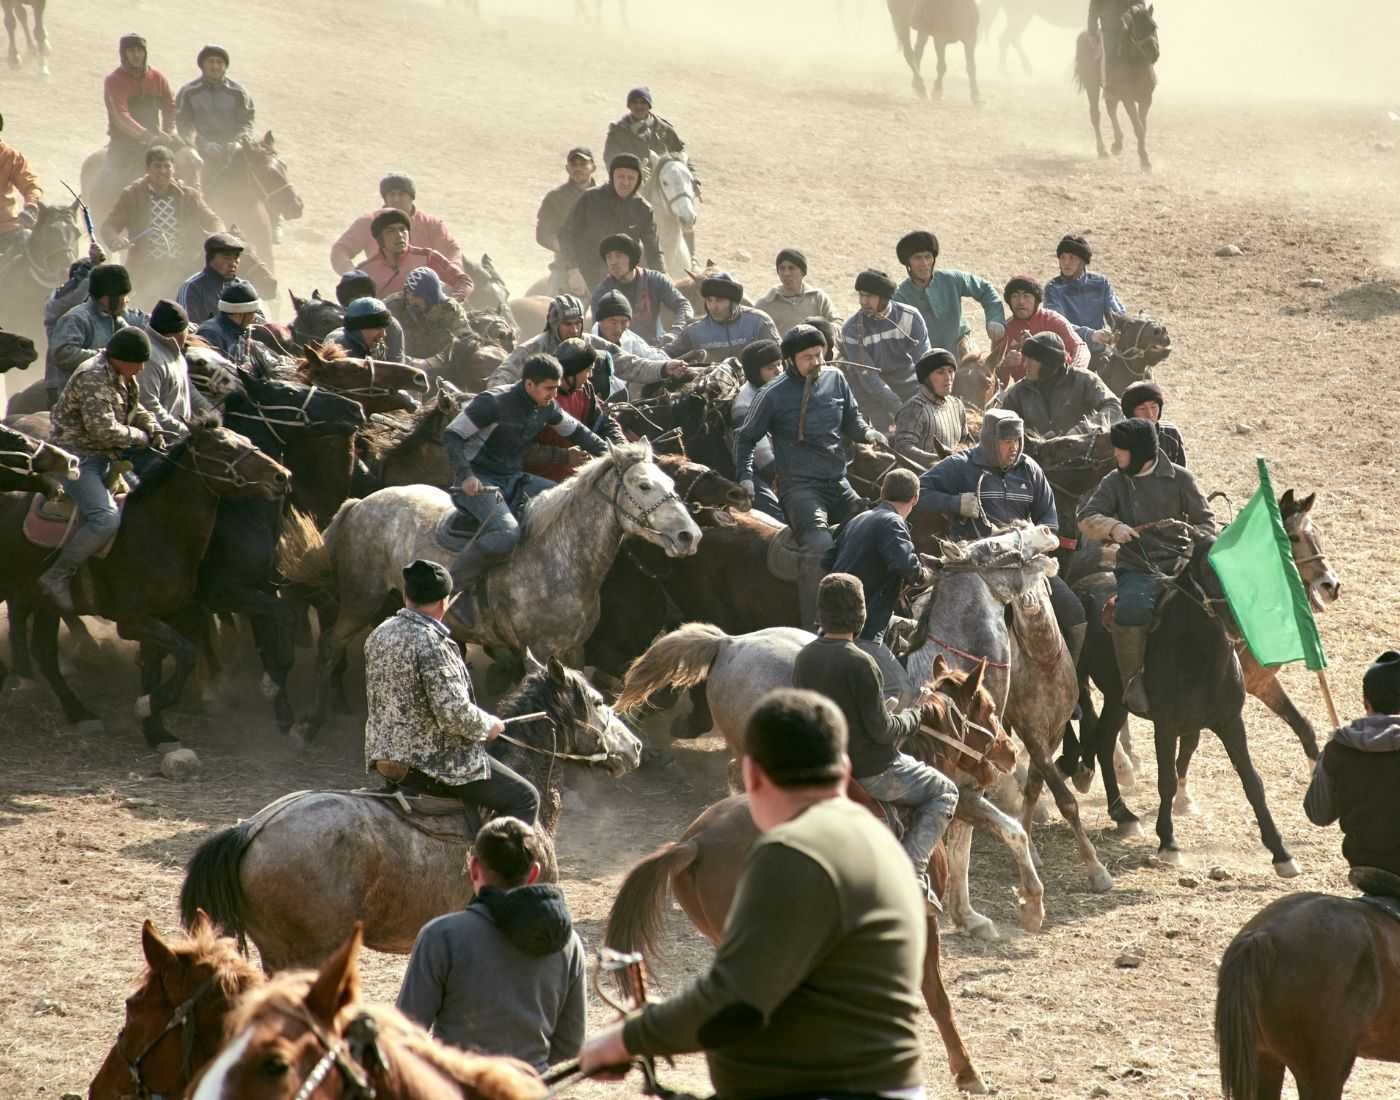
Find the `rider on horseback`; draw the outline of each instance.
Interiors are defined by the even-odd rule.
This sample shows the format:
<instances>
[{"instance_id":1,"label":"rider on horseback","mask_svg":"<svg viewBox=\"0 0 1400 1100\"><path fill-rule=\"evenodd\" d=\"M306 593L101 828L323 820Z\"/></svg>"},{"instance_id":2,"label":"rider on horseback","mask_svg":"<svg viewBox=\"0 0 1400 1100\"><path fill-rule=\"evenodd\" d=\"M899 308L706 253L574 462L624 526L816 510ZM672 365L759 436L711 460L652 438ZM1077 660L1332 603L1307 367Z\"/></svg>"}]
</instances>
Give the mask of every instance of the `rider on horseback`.
<instances>
[{"instance_id":1,"label":"rider on horseback","mask_svg":"<svg viewBox=\"0 0 1400 1100\"><path fill-rule=\"evenodd\" d=\"M1079 336L1089 347L1095 364L1105 355L1112 333L1109 324L1110 315L1122 315L1125 309L1105 275L1087 270L1093 254L1090 243L1082 235L1066 234L1055 249L1061 273L1045 284L1044 304L1067 318Z\"/></svg>"},{"instance_id":2,"label":"rider on horseback","mask_svg":"<svg viewBox=\"0 0 1400 1100\"><path fill-rule=\"evenodd\" d=\"M201 75L183 86L176 95L176 124L181 137L192 142L209 167L221 168L228 158L233 144L252 138L256 107L246 89L226 75L230 62L229 52L222 45L210 44L203 47L196 56Z\"/></svg>"},{"instance_id":3,"label":"rider on horseback","mask_svg":"<svg viewBox=\"0 0 1400 1100\"><path fill-rule=\"evenodd\" d=\"M1027 430L1045 438L1102 430L1123 419L1120 403L1097 375L1078 367L1066 366L1066 345L1056 333L1047 331L1026 338L1020 349L1027 373L1025 378L1011 386L1001 398L1001 407L1017 414L1023 420Z\"/></svg>"},{"instance_id":4,"label":"rider on horseback","mask_svg":"<svg viewBox=\"0 0 1400 1100\"><path fill-rule=\"evenodd\" d=\"M135 378L150 357L150 342L142 328L132 325L118 329L106 343L105 349L74 370L52 411L52 442L80 456L78 479L63 482L63 492L75 504L80 524L71 532L54 563L38 579L39 589L65 613L74 612L70 581L84 562L102 549L117 532L121 517L107 482L113 462L130 452L150 446L161 431L156 419L141 403Z\"/></svg>"},{"instance_id":5,"label":"rider on horseback","mask_svg":"<svg viewBox=\"0 0 1400 1100\"><path fill-rule=\"evenodd\" d=\"M43 196L43 191L25 156L5 141L0 140L0 254L7 252L27 237L28 232L35 224L39 215L38 205ZM3 116L0 116L0 131L3 131ZM16 194L19 202L13 201Z\"/></svg>"},{"instance_id":6,"label":"rider on horseback","mask_svg":"<svg viewBox=\"0 0 1400 1100\"><path fill-rule=\"evenodd\" d=\"M50 409L55 405L71 374L80 366L98 354L115 332L125 326L141 327L147 319L143 311L127 308L127 300L132 288L129 274L123 265L103 262L92 269L87 279L88 299L64 313L52 329L46 361L45 382Z\"/></svg>"},{"instance_id":7,"label":"rider on horseback","mask_svg":"<svg viewBox=\"0 0 1400 1100\"><path fill-rule=\"evenodd\" d=\"M1089 351L1066 318L1043 304L1043 292L1040 283L1031 276L1022 274L1011 277L1004 290L1004 298L1013 315L1006 323L1007 344L1002 364L997 373L1002 382L1008 384L1019 380L1027 374L1021 351L1022 343L1031 336L1047 331L1060 337L1071 367L1088 368L1090 364Z\"/></svg>"},{"instance_id":8,"label":"rider on horseback","mask_svg":"<svg viewBox=\"0 0 1400 1100\"><path fill-rule=\"evenodd\" d=\"M913 307L892 300L896 289L892 280L882 271L867 269L856 276L855 285L860 307L843 325L842 336L846 358L855 369L848 369L848 377L857 396L863 403L872 422L882 429L888 429L902 405L919 391L914 366L930 349L928 330L920 313Z\"/></svg>"},{"instance_id":9,"label":"rider on horseback","mask_svg":"<svg viewBox=\"0 0 1400 1100\"><path fill-rule=\"evenodd\" d=\"M249 327L260 321L262 304L253 285L242 279L236 279L229 282L221 294L216 315L198 327L197 334L236 366L254 367L260 365L266 353L250 338Z\"/></svg>"},{"instance_id":10,"label":"rider on horseback","mask_svg":"<svg viewBox=\"0 0 1400 1100\"><path fill-rule=\"evenodd\" d=\"M563 253L570 267L578 269L587 286L594 287L604 277L605 268L597 248L604 238L615 233L623 233L640 242L643 250L642 262L654 270L665 270L654 213L650 203L639 194L643 173L642 162L632 153L621 153L609 160L609 181L586 190L575 204L559 235Z\"/></svg>"},{"instance_id":11,"label":"rider on horseback","mask_svg":"<svg viewBox=\"0 0 1400 1100\"><path fill-rule=\"evenodd\" d=\"M575 147L568 152L566 159L567 180L545 195L537 213L536 240L539 245L553 254L549 269L548 291L552 294L568 292L571 266L562 241L562 230L579 199L594 183L594 161L592 151L584 147Z\"/></svg>"},{"instance_id":12,"label":"rider on horseback","mask_svg":"<svg viewBox=\"0 0 1400 1100\"><path fill-rule=\"evenodd\" d=\"M342 273L335 290L336 300L343 310L347 310L353 302L362 298L375 298L377 294L374 279L356 268ZM391 314L390 321L385 337L386 359L395 362L405 362L406 337L400 321Z\"/></svg>"},{"instance_id":13,"label":"rider on horseback","mask_svg":"<svg viewBox=\"0 0 1400 1100\"><path fill-rule=\"evenodd\" d=\"M952 349L960 364L978 350L962 314L962 298L975 299L983 309L988 337L994 344L1005 336L1005 312L994 286L983 278L959 271L935 269L940 247L937 237L930 231L921 230L908 233L897 242L897 257L909 274L895 291L893 300L918 310L925 323L930 346Z\"/></svg>"},{"instance_id":14,"label":"rider on horseback","mask_svg":"<svg viewBox=\"0 0 1400 1100\"><path fill-rule=\"evenodd\" d=\"M1159 446L1168 459L1177 466L1188 466L1182 434L1176 425L1161 419L1164 403L1164 392L1156 382L1149 380L1132 383L1122 392L1121 403L1125 418L1138 418L1151 421L1156 425Z\"/></svg>"},{"instance_id":15,"label":"rider on horseback","mask_svg":"<svg viewBox=\"0 0 1400 1100\"><path fill-rule=\"evenodd\" d=\"M595 457L607 453L607 444L584 425L558 407L555 398L562 376L562 367L552 354L533 354L524 362L521 382L490 389L476 396L445 430L442 440L453 471L452 501L457 508L479 527L451 567L456 588L468 593L482 573L510 556L520 537L519 521L531 499L555 484L523 470L527 451L546 428ZM453 606L458 617L470 614L470 596Z\"/></svg>"},{"instance_id":16,"label":"rider on horseback","mask_svg":"<svg viewBox=\"0 0 1400 1100\"><path fill-rule=\"evenodd\" d=\"M617 290L600 296L594 308L594 324L592 334L620 347L623 351L641 359L665 363L671 361L668 353L652 346L631 330L632 308L626 297Z\"/></svg>"},{"instance_id":17,"label":"rider on horseback","mask_svg":"<svg viewBox=\"0 0 1400 1100\"><path fill-rule=\"evenodd\" d=\"M970 440L966 408L961 399L952 393L957 367L956 358L946 349L934 348L923 355L914 366L918 389L896 414L892 445L895 451L919 467L928 468Z\"/></svg>"},{"instance_id":18,"label":"rider on horseback","mask_svg":"<svg viewBox=\"0 0 1400 1100\"><path fill-rule=\"evenodd\" d=\"M779 332L783 332L797 324L806 322L810 316L819 316L834 324L838 319L833 305L825 290L806 286L808 263L804 254L798 249L789 247L778 251L775 268L780 282L754 303L754 308L769 314Z\"/></svg>"},{"instance_id":19,"label":"rider on horseback","mask_svg":"<svg viewBox=\"0 0 1400 1100\"><path fill-rule=\"evenodd\" d=\"M1164 520L1181 520L1210 535L1217 533L1214 515L1191 473L1172 463L1160 449L1155 425L1148 420L1134 419L1117 422L1110 432L1118 468L1105 476L1091 496L1082 502L1078 511L1078 527L1083 536L1120 544L1115 571L1118 592L1112 636L1125 707L1141 717L1149 717L1148 699L1141 675L1145 662L1148 634L1156 606L1172 568L1189 549L1170 537L1141 539L1146 527Z\"/></svg>"},{"instance_id":20,"label":"rider on horseback","mask_svg":"<svg viewBox=\"0 0 1400 1100\"><path fill-rule=\"evenodd\" d=\"M607 274L592 290L592 304L595 314L603 294L615 291L626 297L632 309L632 325L637 334L651 346L667 349L694 316L692 305L664 272L641 267L642 249L639 241L620 233L603 238L598 251L605 263ZM661 309L670 310L674 316L670 332L662 330Z\"/></svg>"},{"instance_id":21,"label":"rider on horseback","mask_svg":"<svg viewBox=\"0 0 1400 1100\"><path fill-rule=\"evenodd\" d=\"M395 207L386 207L375 215L369 227L379 250L363 262L359 269L374 280L377 297L386 297L401 289L409 273L424 265L430 268L443 280L452 296L465 301L476 287L473 278L460 266L435 249L412 244L410 238L412 223L410 215Z\"/></svg>"},{"instance_id":22,"label":"rider on horseback","mask_svg":"<svg viewBox=\"0 0 1400 1100\"><path fill-rule=\"evenodd\" d=\"M1386 650L1363 675L1363 699L1365 716L1334 731L1318 760L1303 804L1307 817L1316 825L1324 826L1340 820L1343 837L1343 854L1351 867L1350 882L1368 894L1380 894L1400 898L1400 814L1396 813L1395 796L1400 787L1400 653Z\"/></svg>"},{"instance_id":23,"label":"rider on horseback","mask_svg":"<svg viewBox=\"0 0 1400 1100\"><path fill-rule=\"evenodd\" d=\"M626 439L616 422L610 415L592 379L601 367L605 375L598 380L603 389L610 387L609 360L581 338L572 338L560 344L556 354L563 373L555 401L559 408L602 438L616 444L626 443ZM527 452L527 467L530 473L557 482L563 481L591 457L552 428L546 428Z\"/></svg>"},{"instance_id":24,"label":"rider on horseback","mask_svg":"<svg viewBox=\"0 0 1400 1100\"><path fill-rule=\"evenodd\" d=\"M464 263L461 248L441 219L423 212L416 205L416 184L407 174L395 173L382 178L379 185L382 207L355 220L332 246L330 257L331 266L337 274L343 274L355 267L356 257L372 255L377 247L373 224L386 207L396 209L408 216L411 236L419 246L439 253L451 264L471 271Z\"/></svg>"},{"instance_id":25,"label":"rider on horseback","mask_svg":"<svg viewBox=\"0 0 1400 1100\"><path fill-rule=\"evenodd\" d=\"M469 331L470 325L465 306L449 294L436 272L425 266L410 271L401 290L384 299L384 305L402 327L405 353L416 358L429 358L447 350L455 338Z\"/></svg>"},{"instance_id":26,"label":"rider on horseback","mask_svg":"<svg viewBox=\"0 0 1400 1100\"><path fill-rule=\"evenodd\" d=\"M671 354L680 356L693 351L704 351L708 361L713 363L738 354L754 340L763 339L779 340L779 333L768 315L742 303L743 288L728 272L718 272L703 279L700 288L706 314L684 326L669 348Z\"/></svg>"},{"instance_id":27,"label":"rider on horseback","mask_svg":"<svg viewBox=\"0 0 1400 1100\"><path fill-rule=\"evenodd\" d=\"M605 140L604 161L610 164L618 154L633 154L644 167L653 155L679 154L685 151L685 144L671 123L653 112L652 96L648 87L640 86L629 90L627 98L627 113L610 125Z\"/></svg>"},{"instance_id":28,"label":"rider on horseback","mask_svg":"<svg viewBox=\"0 0 1400 1100\"><path fill-rule=\"evenodd\" d=\"M232 234L217 232L204 241L205 266L202 271L186 279L178 291L177 300L193 324L200 325L217 314L219 298L226 286L237 277L242 253L245 249L244 243Z\"/></svg>"},{"instance_id":29,"label":"rider on horseback","mask_svg":"<svg viewBox=\"0 0 1400 1100\"><path fill-rule=\"evenodd\" d=\"M328 334L324 343L340 346L350 358L369 358L389 361L386 338L392 316L385 303L374 297L363 297L351 302L346 309L343 326Z\"/></svg>"},{"instance_id":30,"label":"rider on horseback","mask_svg":"<svg viewBox=\"0 0 1400 1100\"><path fill-rule=\"evenodd\" d=\"M121 36L119 43L119 66L105 78L104 97L108 120L109 145L103 171L105 186L110 193L124 187L140 174L144 151L153 144L173 145L175 136L175 102L169 83L163 74L147 65L147 45L144 36L132 33Z\"/></svg>"},{"instance_id":31,"label":"rider on horseback","mask_svg":"<svg viewBox=\"0 0 1400 1100\"><path fill-rule=\"evenodd\" d=\"M212 404L191 382L184 353L191 330L184 309L174 302L162 298L155 304L145 329L150 343L151 353L146 365L139 375L138 386L141 402L156 419L162 432L174 440L188 435L188 424L192 417L208 415L214 411Z\"/></svg>"},{"instance_id":32,"label":"rider on horseback","mask_svg":"<svg viewBox=\"0 0 1400 1100\"><path fill-rule=\"evenodd\" d=\"M731 404L730 419L734 429L731 433L731 440L735 437L738 427L744 423L759 392L778 376L782 368L782 351L778 342L761 338L748 345L740 355L740 365L746 380ZM758 443L754 450L755 488L753 507L779 521L783 519L782 508L771 486L773 476L774 454L772 440L765 436Z\"/></svg>"}]
</instances>

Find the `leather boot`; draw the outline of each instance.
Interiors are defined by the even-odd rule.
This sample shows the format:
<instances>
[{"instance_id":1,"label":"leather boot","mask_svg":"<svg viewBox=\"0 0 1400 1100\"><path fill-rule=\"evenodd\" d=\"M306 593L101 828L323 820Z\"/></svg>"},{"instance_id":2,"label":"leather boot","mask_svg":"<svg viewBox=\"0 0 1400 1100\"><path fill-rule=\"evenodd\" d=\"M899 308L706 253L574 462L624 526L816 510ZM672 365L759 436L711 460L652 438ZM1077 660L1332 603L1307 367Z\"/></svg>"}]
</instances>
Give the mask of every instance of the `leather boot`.
<instances>
[{"instance_id":1,"label":"leather boot","mask_svg":"<svg viewBox=\"0 0 1400 1100\"><path fill-rule=\"evenodd\" d=\"M102 549L112 536L105 532L95 532L85 525L79 525L64 544L56 561L36 580L40 589L63 613L73 614L75 610L71 590L72 579L84 562Z\"/></svg>"},{"instance_id":2,"label":"leather boot","mask_svg":"<svg viewBox=\"0 0 1400 1100\"><path fill-rule=\"evenodd\" d=\"M1149 628L1145 626L1131 626L1115 625L1112 634L1113 645L1123 688L1122 701L1131 713L1144 718L1150 717L1147 695L1142 675L1145 662Z\"/></svg>"},{"instance_id":3,"label":"leather boot","mask_svg":"<svg viewBox=\"0 0 1400 1100\"><path fill-rule=\"evenodd\" d=\"M446 617L449 626L456 624L468 632L476 625L476 614L475 589L481 576L500 559L483 550L478 539L474 539L456 558L450 568L457 599L449 607Z\"/></svg>"},{"instance_id":4,"label":"leather boot","mask_svg":"<svg viewBox=\"0 0 1400 1100\"><path fill-rule=\"evenodd\" d=\"M815 632L818 628L818 587L826 572L821 555L801 553L798 560L798 576L797 580L800 618L799 624L802 629Z\"/></svg>"}]
</instances>

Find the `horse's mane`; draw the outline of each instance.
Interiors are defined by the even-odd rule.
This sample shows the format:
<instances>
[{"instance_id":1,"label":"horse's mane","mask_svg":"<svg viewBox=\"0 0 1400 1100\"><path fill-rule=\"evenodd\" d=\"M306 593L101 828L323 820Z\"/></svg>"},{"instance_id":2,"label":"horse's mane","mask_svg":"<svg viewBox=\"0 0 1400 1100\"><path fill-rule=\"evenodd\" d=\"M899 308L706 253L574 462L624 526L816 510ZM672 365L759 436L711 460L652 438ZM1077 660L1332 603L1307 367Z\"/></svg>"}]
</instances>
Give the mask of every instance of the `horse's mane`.
<instances>
[{"instance_id":1,"label":"horse's mane","mask_svg":"<svg viewBox=\"0 0 1400 1100\"><path fill-rule=\"evenodd\" d=\"M199 436L208 434L221 428L221 419L216 410L201 416L196 416L188 422L189 434L166 453L162 460L158 460L140 479L138 485L131 495L133 501L155 493L178 466L180 461Z\"/></svg>"},{"instance_id":2,"label":"horse's mane","mask_svg":"<svg viewBox=\"0 0 1400 1100\"><path fill-rule=\"evenodd\" d=\"M440 422L450 411L442 405L445 400L450 404L451 396L441 392L436 399L424 405L414 415L374 414L369 417L366 429L361 430L357 438L365 442L368 454L386 459L414 449L432 438Z\"/></svg>"},{"instance_id":3,"label":"horse's mane","mask_svg":"<svg viewBox=\"0 0 1400 1100\"><path fill-rule=\"evenodd\" d=\"M644 442L613 445L608 454L594 459L578 469L573 477L536 497L526 513L523 533L531 537L543 536L568 509L570 502L597 488L600 482L615 469L620 474L639 462L650 460L650 445Z\"/></svg>"},{"instance_id":4,"label":"horse's mane","mask_svg":"<svg viewBox=\"0 0 1400 1100\"><path fill-rule=\"evenodd\" d=\"M263 972L238 951L235 939L220 935L214 925L199 920L181 943L167 944L173 953L187 960L190 965L208 964L214 968L216 984L228 1003L234 1003L247 990L257 986L263 981ZM143 984L157 977L148 965L142 976Z\"/></svg>"},{"instance_id":5,"label":"horse's mane","mask_svg":"<svg viewBox=\"0 0 1400 1100\"><path fill-rule=\"evenodd\" d=\"M413 1054L461 1086L465 1095L483 1100L542 1100L547 1091L533 1069L523 1062L506 1056L487 1056L455 1049L439 1042L393 1007L352 1002L340 1010L337 1021L342 1027L352 1019L366 1014L376 1023L379 1039ZM269 1010L298 1018L318 974L310 970L282 974L246 994L231 1015L227 1033L234 1036L247 1028L261 1013Z\"/></svg>"}]
</instances>

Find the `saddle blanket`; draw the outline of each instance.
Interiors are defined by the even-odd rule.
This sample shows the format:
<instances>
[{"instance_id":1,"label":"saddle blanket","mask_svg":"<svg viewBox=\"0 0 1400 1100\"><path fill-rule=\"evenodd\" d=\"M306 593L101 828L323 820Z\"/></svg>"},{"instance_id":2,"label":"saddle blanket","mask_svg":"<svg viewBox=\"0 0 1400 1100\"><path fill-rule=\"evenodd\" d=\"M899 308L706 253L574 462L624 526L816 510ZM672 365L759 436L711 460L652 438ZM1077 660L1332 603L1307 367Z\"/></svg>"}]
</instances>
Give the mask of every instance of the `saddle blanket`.
<instances>
[{"instance_id":1,"label":"saddle blanket","mask_svg":"<svg viewBox=\"0 0 1400 1100\"><path fill-rule=\"evenodd\" d=\"M48 500L41 494L34 494L22 525L23 534L30 543L43 548L58 549L63 545L78 524L77 511L73 502L65 498L53 501ZM97 557L105 559L115 541L115 536L98 551ZM119 512L123 512L128 495L120 494L115 497Z\"/></svg>"},{"instance_id":2,"label":"saddle blanket","mask_svg":"<svg viewBox=\"0 0 1400 1100\"><path fill-rule=\"evenodd\" d=\"M445 550L457 554L462 552L476 531L477 525L473 518L454 508L439 521L435 530L436 541Z\"/></svg>"}]
</instances>

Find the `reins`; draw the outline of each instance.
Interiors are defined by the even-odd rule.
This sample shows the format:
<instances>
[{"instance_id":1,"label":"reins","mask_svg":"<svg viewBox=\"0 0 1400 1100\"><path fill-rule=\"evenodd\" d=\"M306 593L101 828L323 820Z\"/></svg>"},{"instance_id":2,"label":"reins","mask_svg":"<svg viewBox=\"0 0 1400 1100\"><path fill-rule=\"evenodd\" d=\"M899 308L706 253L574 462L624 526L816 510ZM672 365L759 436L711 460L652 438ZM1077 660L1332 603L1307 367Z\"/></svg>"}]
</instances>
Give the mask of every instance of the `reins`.
<instances>
[{"instance_id":1,"label":"reins","mask_svg":"<svg viewBox=\"0 0 1400 1100\"><path fill-rule=\"evenodd\" d=\"M193 1012L201 999L214 988L218 977L217 973L212 975L178 1006L164 1028L133 1058L123 1056L132 1082L139 1100L149 1100L154 1095L144 1083L140 1064L171 1031L180 1028L182 1033L182 1074L187 1079L191 1077L196 1025Z\"/></svg>"},{"instance_id":2,"label":"reins","mask_svg":"<svg viewBox=\"0 0 1400 1100\"><path fill-rule=\"evenodd\" d=\"M282 446L287 446L288 442L277 430L277 426L288 428L309 428L315 423L307 411L318 386L310 385L300 405L261 404L248 397L255 412L224 411L224 418L233 417L261 422ZM274 419L264 415L268 410L280 412L288 411L294 414L297 419Z\"/></svg>"}]
</instances>

